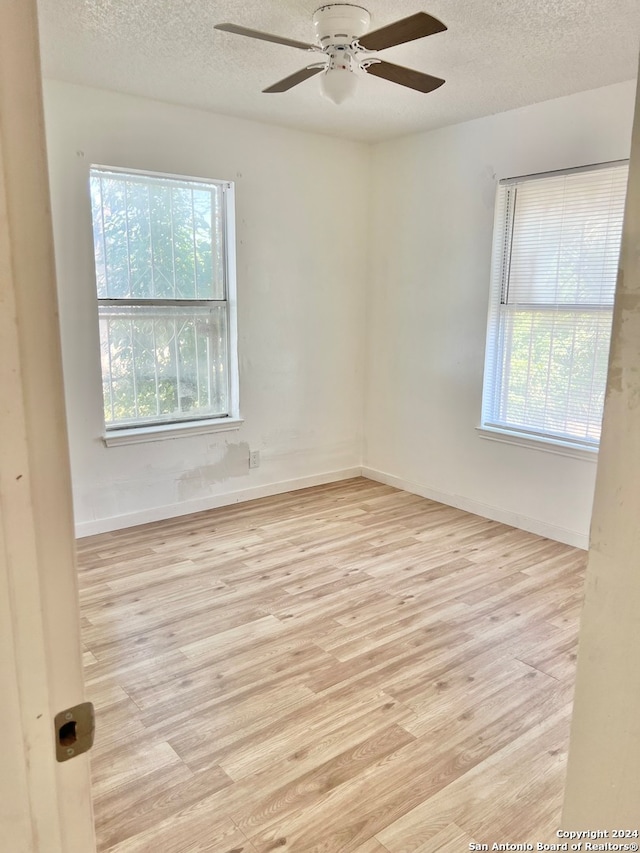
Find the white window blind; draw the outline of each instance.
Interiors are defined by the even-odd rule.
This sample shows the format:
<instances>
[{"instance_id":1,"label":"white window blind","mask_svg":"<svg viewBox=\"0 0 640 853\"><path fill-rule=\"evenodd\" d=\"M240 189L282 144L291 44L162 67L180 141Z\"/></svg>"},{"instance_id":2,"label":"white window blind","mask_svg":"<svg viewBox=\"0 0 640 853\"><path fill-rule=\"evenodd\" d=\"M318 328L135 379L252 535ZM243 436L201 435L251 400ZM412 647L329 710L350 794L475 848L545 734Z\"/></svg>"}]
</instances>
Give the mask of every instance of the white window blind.
<instances>
[{"instance_id":1,"label":"white window blind","mask_svg":"<svg viewBox=\"0 0 640 853\"><path fill-rule=\"evenodd\" d=\"M598 447L606 381L612 313L622 232L628 168L626 161L560 173L501 181L497 196L482 419L482 426L589 447Z\"/></svg>"}]
</instances>

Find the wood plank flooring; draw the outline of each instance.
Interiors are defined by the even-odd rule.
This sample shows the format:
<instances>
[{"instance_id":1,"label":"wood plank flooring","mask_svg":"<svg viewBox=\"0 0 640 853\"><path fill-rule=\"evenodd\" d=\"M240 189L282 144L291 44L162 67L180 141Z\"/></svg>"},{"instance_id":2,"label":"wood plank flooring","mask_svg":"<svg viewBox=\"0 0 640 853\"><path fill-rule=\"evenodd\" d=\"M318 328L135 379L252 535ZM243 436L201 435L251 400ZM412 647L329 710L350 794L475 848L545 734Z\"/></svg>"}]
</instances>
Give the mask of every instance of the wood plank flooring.
<instances>
[{"instance_id":1,"label":"wood plank flooring","mask_svg":"<svg viewBox=\"0 0 640 853\"><path fill-rule=\"evenodd\" d=\"M88 695L97 708L97 740L91 756L98 850L113 853L266 853L273 850L301 853L461 853L471 843L553 841L561 804L573 687L577 631L586 553L362 478L80 540L79 551L82 620Z\"/></svg>"}]
</instances>

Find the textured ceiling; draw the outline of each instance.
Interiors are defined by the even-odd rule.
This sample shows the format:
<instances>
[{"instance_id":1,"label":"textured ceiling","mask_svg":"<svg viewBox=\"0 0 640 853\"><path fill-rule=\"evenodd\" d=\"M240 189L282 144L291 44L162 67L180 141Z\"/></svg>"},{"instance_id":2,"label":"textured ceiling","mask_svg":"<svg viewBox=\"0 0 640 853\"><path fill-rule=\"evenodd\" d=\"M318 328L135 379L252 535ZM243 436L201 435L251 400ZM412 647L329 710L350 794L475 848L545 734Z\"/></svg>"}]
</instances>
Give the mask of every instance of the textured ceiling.
<instances>
[{"instance_id":1,"label":"textured ceiling","mask_svg":"<svg viewBox=\"0 0 640 853\"><path fill-rule=\"evenodd\" d=\"M312 15L320 0L39 0L43 72L49 77L313 131L370 141L451 124L636 77L640 28L640 2L632 0L363 0L372 17L372 30L420 10L433 14L448 26L448 32L384 51L383 58L447 79L445 86L425 96L372 76L361 80L355 98L339 107L320 97L317 76L284 94L262 94L260 90L308 64L310 53L213 30L215 23L230 22L306 41L313 41Z\"/></svg>"}]
</instances>

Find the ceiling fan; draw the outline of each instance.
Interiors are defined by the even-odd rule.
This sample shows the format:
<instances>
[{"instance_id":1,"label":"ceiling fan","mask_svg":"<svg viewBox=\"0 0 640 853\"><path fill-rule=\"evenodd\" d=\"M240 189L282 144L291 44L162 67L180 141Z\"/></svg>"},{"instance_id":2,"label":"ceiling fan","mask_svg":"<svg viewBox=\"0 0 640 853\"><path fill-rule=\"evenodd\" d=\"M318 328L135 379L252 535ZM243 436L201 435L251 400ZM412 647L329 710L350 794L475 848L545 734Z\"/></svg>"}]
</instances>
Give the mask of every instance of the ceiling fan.
<instances>
[{"instance_id":1,"label":"ceiling fan","mask_svg":"<svg viewBox=\"0 0 640 853\"><path fill-rule=\"evenodd\" d=\"M322 54L321 61L311 64L265 89L264 93L278 93L286 91L315 75L322 73L321 88L324 94L335 103L341 103L355 91L358 73L368 73L423 93L432 92L444 83L443 79L381 60L376 55L378 51L444 31L448 28L440 21L424 12L420 12L368 33L370 14L365 8L352 4L341 3L321 6L313 15L317 43L307 43L266 33L230 23L217 24L215 28L223 31Z\"/></svg>"}]
</instances>

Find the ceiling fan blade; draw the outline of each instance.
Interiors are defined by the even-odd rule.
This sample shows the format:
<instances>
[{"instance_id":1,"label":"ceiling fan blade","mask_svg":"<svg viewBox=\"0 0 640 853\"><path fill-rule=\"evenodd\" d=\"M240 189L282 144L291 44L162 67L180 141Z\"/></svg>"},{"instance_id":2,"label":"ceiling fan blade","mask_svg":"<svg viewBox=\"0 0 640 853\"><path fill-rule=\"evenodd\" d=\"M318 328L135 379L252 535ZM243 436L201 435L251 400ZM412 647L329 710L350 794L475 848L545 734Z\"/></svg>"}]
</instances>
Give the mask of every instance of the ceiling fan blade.
<instances>
[{"instance_id":1,"label":"ceiling fan blade","mask_svg":"<svg viewBox=\"0 0 640 853\"><path fill-rule=\"evenodd\" d=\"M384 49L441 32L446 31L447 27L437 19L424 12L420 12L398 21L384 27L366 34L359 39L361 46L367 50L376 51Z\"/></svg>"},{"instance_id":2,"label":"ceiling fan blade","mask_svg":"<svg viewBox=\"0 0 640 853\"><path fill-rule=\"evenodd\" d=\"M307 51L317 51L322 49L316 45L286 38L256 30L251 29L230 23L216 24L215 29L252 38L288 46Z\"/></svg>"},{"instance_id":3,"label":"ceiling fan blade","mask_svg":"<svg viewBox=\"0 0 640 853\"><path fill-rule=\"evenodd\" d=\"M366 68L367 73L424 93L428 93L440 87L446 80L439 78L411 69L382 61L373 63Z\"/></svg>"},{"instance_id":4,"label":"ceiling fan blade","mask_svg":"<svg viewBox=\"0 0 640 853\"><path fill-rule=\"evenodd\" d=\"M324 70L325 66L312 66L303 69L283 79L262 91L265 93L280 93L288 90L309 78Z\"/></svg>"}]
</instances>

